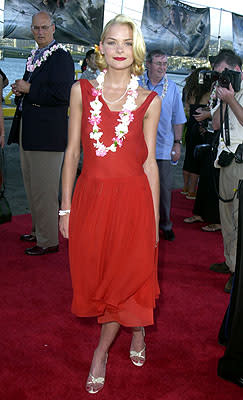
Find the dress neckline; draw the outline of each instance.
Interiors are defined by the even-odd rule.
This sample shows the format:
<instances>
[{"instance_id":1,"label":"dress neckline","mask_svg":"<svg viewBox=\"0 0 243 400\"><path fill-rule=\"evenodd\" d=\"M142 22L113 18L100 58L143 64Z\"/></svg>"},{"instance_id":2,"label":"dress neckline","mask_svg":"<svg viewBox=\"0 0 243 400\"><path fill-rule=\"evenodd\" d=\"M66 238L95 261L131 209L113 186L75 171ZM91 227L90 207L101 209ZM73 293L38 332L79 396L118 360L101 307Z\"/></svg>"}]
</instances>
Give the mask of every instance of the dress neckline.
<instances>
[{"instance_id":1,"label":"dress neckline","mask_svg":"<svg viewBox=\"0 0 243 400\"><path fill-rule=\"evenodd\" d=\"M115 111L111 110L108 105L104 100L102 96L100 96L100 100L102 103L107 109L110 113L114 113L118 114L123 110ZM153 97L153 94L154 92L156 96L157 94L157 93L152 91L151 92L146 98L140 106L138 106L134 111L133 109L133 113L138 111L148 100L152 95ZM88 79L87 81L91 87L96 89L90 82Z\"/></svg>"}]
</instances>

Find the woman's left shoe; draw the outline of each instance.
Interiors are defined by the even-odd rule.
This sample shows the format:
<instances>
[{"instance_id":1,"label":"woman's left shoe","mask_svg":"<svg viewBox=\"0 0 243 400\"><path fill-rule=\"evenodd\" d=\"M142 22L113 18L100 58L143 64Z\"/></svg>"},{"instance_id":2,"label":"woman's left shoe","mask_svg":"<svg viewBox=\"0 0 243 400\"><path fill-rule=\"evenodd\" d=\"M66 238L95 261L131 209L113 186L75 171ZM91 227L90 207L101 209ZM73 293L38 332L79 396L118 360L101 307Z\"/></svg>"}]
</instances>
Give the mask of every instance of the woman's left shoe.
<instances>
[{"instance_id":1,"label":"woman's left shoe","mask_svg":"<svg viewBox=\"0 0 243 400\"><path fill-rule=\"evenodd\" d=\"M203 226L201 229L206 232L215 232L221 230L221 225L219 224L210 224L206 226Z\"/></svg>"},{"instance_id":2,"label":"woman's left shoe","mask_svg":"<svg viewBox=\"0 0 243 400\"><path fill-rule=\"evenodd\" d=\"M97 393L101 390L103 389L105 381L105 374L102 376L95 378L90 372L86 383L86 391L91 394L93 394ZM106 356L105 367L105 371L108 357L108 353Z\"/></svg>"},{"instance_id":3,"label":"woman's left shoe","mask_svg":"<svg viewBox=\"0 0 243 400\"><path fill-rule=\"evenodd\" d=\"M146 347L145 343L144 346L142 350L138 352L130 349L130 358L132 362L134 365L139 367L143 366L146 360L145 353ZM145 337L145 331L143 327L142 330L143 337Z\"/></svg>"}]
</instances>

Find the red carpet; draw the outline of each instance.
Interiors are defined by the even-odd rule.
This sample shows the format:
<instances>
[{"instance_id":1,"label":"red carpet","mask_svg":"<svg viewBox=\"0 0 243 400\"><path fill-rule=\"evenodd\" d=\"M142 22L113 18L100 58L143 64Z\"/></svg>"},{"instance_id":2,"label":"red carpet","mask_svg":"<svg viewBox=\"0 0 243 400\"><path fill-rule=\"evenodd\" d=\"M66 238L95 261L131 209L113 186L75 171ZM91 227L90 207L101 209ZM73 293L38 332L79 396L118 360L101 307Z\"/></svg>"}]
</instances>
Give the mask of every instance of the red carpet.
<instances>
[{"instance_id":1,"label":"red carpet","mask_svg":"<svg viewBox=\"0 0 243 400\"><path fill-rule=\"evenodd\" d=\"M122 330L110 352L107 370L107 378L105 389L95 397L107 400L139 400L143 399L180 400L239 400L243 394L240 388L217 377L217 363L224 350L217 342L217 334L230 296L222 291L228 276L209 272L209 264L223 260L222 238L220 233L206 233L200 230L201 224L184 224L183 218L190 215L193 202L184 198L178 191L173 193L173 217L176 240L172 243L161 240L159 275L161 290L161 295L156 313L156 326L147 329L146 341L147 345L147 361L144 367L140 369L132 365L128 358L130 342L129 330ZM1 292L1 337L0 400L84 400L93 397L85 392L84 387L94 349L99 333L95 319L78 319L71 314L70 309L72 294L67 255L67 242L61 239L61 249L59 253L35 258L23 255L26 244L17 240L20 234L28 231L30 227L30 216L15 216L12 222L0 226Z\"/></svg>"}]
</instances>

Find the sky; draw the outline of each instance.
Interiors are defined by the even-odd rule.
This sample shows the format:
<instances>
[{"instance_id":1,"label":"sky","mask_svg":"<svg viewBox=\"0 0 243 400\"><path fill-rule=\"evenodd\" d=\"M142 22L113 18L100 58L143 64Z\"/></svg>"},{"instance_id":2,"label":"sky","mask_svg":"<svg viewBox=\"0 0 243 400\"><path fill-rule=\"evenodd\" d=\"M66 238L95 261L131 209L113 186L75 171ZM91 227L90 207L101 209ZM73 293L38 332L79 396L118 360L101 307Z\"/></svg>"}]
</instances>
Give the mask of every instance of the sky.
<instances>
[{"instance_id":1,"label":"sky","mask_svg":"<svg viewBox=\"0 0 243 400\"><path fill-rule=\"evenodd\" d=\"M188 4L194 7L199 7L203 6L210 7L211 36L217 40L219 34L220 16L220 9L227 11L222 11L221 18L221 24L220 35L223 39L232 40L232 12L238 14L243 15L243 11L242 0L197 0L191 1L193 0L183 1L183 2Z\"/></svg>"}]
</instances>

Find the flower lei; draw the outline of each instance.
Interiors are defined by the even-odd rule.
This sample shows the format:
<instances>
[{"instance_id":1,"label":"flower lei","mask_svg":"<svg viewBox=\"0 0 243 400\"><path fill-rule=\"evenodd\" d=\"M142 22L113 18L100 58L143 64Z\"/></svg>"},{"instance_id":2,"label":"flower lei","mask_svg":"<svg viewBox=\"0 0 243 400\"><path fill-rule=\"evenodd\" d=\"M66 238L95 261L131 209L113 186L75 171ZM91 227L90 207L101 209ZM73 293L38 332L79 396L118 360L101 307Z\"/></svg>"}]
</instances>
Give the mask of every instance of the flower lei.
<instances>
[{"instance_id":1,"label":"flower lei","mask_svg":"<svg viewBox=\"0 0 243 400\"><path fill-rule=\"evenodd\" d=\"M215 100L217 100L216 94L216 90L218 86L218 82L217 81L214 85L213 89L212 90L209 98L208 105L210 109L210 111L213 109Z\"/></svg>"},{"instance_id":2,"label":"flower lei","mask_svg":"<svg viewBox=\"0 0 243 400\"><path fill-rule=\"evenodd\" d=\"M51 56L53 52L54 52L60 48L64 50L65 51L67 51L66 47L64 45L60 44L55 44L49 49L45 50L41 58L36 60L34 64L33 61L37 50L32 50L30 55L27 60L27 71L32 72L38 67L50 56Z\"/></svg>"},{"instance_id":3,"label":"flower lei","mask_svg":"<svg viewBox=\"0 0 243 400\"><path fill-rule=\"evenodd\" d=\"M164 79L163 90L161 96L159 97L163 100L164 97L166 96L168 88L168 79L166 74L165 73Z\"/></svg>"},{"instance_id":4,"label":"flower lei","mask_svg":"<svg viewBox=\"0 0 243 400\"><path fill-rule=\"evenodd\" d=\"M105 146L100 140L103 134L100 130L99 125L101 121L101 111L103 104L98 100L102 93L104 82L104 78L107 71L105 70L99 74L99 75L96 79L98 83L98 88L92 88L92 95L95 96L95 100L89 103L91 107L90 112L90 117L88 118L90 123L93 127L92 132L90 132L90 138L95 141L94 146L96 150L96 156L104 157L109 151L116 152L117 147L122 147L125 137L128 132L128 127L130 123L134 118L132 111L136 109L136 105L135 100L138 94L137 90L138 86L138 77L134 75L131 75L131 78L127 88L127 99L125 103L122 108L122 112L119 112L118 124L115 128L115 136L112 140L113 143L109 146Z\"/></svg>"},{"instance_id":5,"label":"flower lei","mask_svg":"<svg viewBox=\"0 0 243 400\"><path fill-rule=\"evenodd\" d=\"M168 78L166 73L164 76L164 80L162 94L158 96L163 100L167 93L168 89ZM147 83L146 85L144 74L142 77L142 81L143 87L148 89L149 90Z\"/></svg>"}]
</instances>

